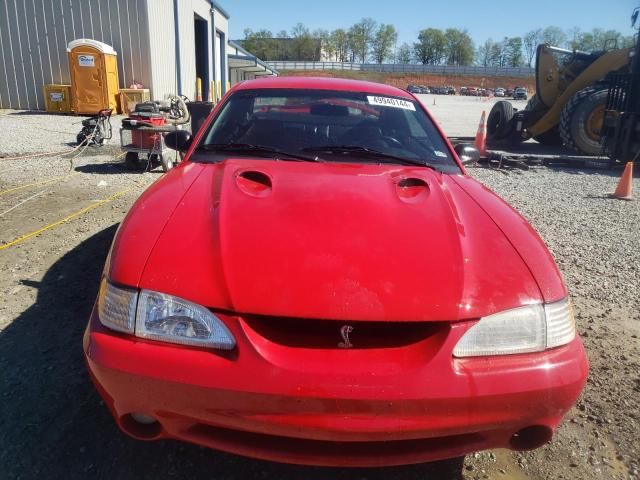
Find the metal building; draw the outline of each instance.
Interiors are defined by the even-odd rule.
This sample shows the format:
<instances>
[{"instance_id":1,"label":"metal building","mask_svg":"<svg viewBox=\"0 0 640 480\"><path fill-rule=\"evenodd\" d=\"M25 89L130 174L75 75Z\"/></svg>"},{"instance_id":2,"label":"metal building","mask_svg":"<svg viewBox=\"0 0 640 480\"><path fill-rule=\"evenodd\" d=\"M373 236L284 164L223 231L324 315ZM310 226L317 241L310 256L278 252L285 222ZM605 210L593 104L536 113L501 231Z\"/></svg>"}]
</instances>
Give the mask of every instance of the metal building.
<instances>
[{"instance_id":1,"label":"metal building","mask_svg":"<svg viewBox=\"0 0 640 480\"><path fill-rule=\"evenodd\" d=\"M218 99L229 87L228 30L229 14L213 0L0 0L0 108L27 109L44 109L43 84L70 84L70 77L67 53L67 46L70 41L82 38L97 40L113 47L118 55L118 71L121 88L126 88L137 82L150 89L153 99L164 99L167 95L178 93L196 100L196 78L201 78L203 99Z\"/></svg>"}]
</instances>

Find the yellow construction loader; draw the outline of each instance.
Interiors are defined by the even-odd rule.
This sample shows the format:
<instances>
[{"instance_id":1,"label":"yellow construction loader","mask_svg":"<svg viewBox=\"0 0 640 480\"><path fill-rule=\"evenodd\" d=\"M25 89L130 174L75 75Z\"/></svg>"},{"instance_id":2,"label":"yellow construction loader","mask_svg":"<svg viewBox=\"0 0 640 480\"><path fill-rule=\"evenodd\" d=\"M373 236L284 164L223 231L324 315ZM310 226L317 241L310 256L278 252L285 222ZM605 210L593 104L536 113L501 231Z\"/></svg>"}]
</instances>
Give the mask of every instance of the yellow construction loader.
<instances>
[{"instance_id":1,"label":"yellow construction loader","mask_svg":"<svg viewBox=\"0 0 640 480\"><path fill-rule=\"evenodd\" d=\"M487 126L488 141L495 142L517 143L532 138L545 145L565 145L583 155L602 155L604 151L601 142L601 134L609 89L608 78L617 73L626 73L630 69L633 48L616 48L592 53L562 49L545 44L538 46L536 68L536 94L532 96L524 110L517 111L509 101L501 101L496 103L490 113Z\"/></svg>"}]
</instances>

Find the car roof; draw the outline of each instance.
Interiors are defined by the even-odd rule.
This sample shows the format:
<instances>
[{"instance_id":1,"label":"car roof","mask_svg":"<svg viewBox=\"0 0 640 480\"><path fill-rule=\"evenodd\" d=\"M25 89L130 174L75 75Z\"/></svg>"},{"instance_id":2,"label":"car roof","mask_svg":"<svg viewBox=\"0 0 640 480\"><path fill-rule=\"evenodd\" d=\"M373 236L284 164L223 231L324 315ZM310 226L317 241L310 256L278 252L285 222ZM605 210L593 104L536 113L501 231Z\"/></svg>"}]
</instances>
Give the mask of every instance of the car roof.
<instances>
[{"instance_id":1,"label":"car roof","mask_svg":"<svg viewBox=\"0 0 640 480\"><path fill-rule=\"evenodd\" d=\"M402 89L384 84L364 81L337 78L317 77L285 76L281 77L271 77L241 82L234 87L236 91L248 90L271 89L288 89L321 90L340 91L364 93L413 99L415 98Z\"/></svg>"}]
</instances>

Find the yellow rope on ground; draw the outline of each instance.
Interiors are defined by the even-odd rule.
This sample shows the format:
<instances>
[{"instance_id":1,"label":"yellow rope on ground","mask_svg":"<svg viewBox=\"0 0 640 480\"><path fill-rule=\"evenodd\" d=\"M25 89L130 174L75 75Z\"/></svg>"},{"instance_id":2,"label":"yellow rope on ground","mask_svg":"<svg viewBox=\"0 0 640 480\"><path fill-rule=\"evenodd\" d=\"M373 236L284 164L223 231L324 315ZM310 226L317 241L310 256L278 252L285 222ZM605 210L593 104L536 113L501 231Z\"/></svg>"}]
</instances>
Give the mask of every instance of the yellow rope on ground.
<instances>
[{"instance_id":1,"label":"yellow rope on ground","mask_svg":"<svg viewBox=\"0 0 640 480\"><path fill-rule=\"evenodd\" d=\"M18 186L2 191L0 191L0 196L16 191L36 186L47 185L51 183L56 183L56 182L65 180L70 177L77 174L79 172L75 171L63 176L55 177L52 179L42 181ZM129 152L122 152L122 153L112 158L117 161Z\"/></svg>"},{"instance_id":2,"label":"yellow rope on ground","mask_svg":"<svg viewBox=\"0 0 640 480\"><path fill-rule=\"evenodd\" d=\"M105 199L99 201L73 213L60 220L45 226L37 230L19 237L12 241L3 245L0 245L0 251L20 243L43 232L69 221L87 212L107 203L111 202L120 197L133 190L136 186L135 185L120 191Z\"/></svg>"},{"instance_id":3,"label":"yellow rope on ground","mask_svg":"<svg viewBox=\"0 0 640 480\"><path fill-rule=\"evenodd\" d=\"M8 160L6 161L14 160L18 160L32 158L37 158L47 156L51 156L62 155L73 152L79 147L76 148L57 151L46 152L35 154L31 154L19 156L9 157L0 157L0 160Z\"/></svg>"},{"instance_id":4,"label":"yellow rope on ground","mask_svg":"<svg viewBox=\"0 0 640 480\"><path fill-rule=\"evenodd\" d=\"M16 191L27 188L35 186L46 185L60 181L65 180L78 172L74 172L69 174L51 179L39 182L17 186L0 192L0 196Z\"/></svg>"}]
</instances>

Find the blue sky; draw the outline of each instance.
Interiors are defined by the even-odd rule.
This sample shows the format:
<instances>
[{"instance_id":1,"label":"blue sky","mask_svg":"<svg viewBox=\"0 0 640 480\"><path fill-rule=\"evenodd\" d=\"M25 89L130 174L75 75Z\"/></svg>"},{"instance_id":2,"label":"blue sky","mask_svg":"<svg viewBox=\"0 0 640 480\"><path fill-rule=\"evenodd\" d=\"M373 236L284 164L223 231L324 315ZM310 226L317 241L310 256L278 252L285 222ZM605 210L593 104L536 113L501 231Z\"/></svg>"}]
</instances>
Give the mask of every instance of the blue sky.
<instances>
[{"instance_id":1,"label":"blue sky","mask_svg":"<svg viewBox=\"0 0 640 480\"><path fill-rule=\"evenodd\" d=\"M633 32L630 26L630 18L633 8L640 5L640 0L495 0L488 2L473 0L403 0L399 1L345 0L218 0L231 16L230 26L232 39L241 39L245 28L256 30L266 28L275 33L281 30L288 30L299 21L311 29L322 28L330 30L341 27L348 27L363 17L370 17L379 22L394 24L399 32L399 44L405 41L413 43L421 29L431 27L444 29L449 27L466 28L478 44L491 36L495 41L506 36L519 36L532 29L554 25L567 29L578 26L583 30L589 30L595 27L618 30L627 35Z\"/></svg>"}]
</instances>

